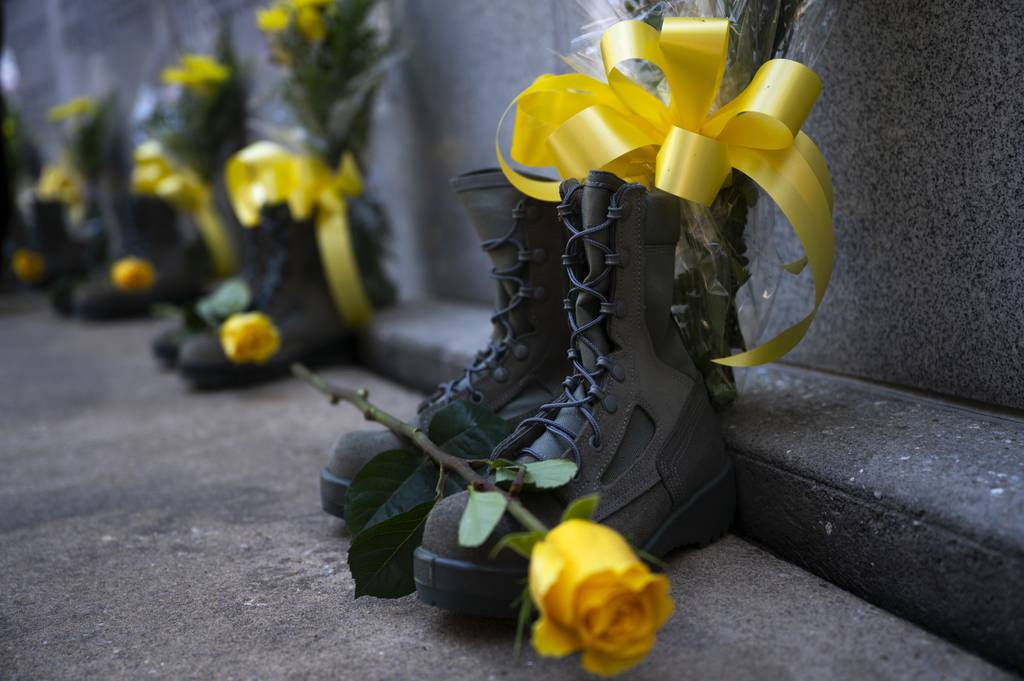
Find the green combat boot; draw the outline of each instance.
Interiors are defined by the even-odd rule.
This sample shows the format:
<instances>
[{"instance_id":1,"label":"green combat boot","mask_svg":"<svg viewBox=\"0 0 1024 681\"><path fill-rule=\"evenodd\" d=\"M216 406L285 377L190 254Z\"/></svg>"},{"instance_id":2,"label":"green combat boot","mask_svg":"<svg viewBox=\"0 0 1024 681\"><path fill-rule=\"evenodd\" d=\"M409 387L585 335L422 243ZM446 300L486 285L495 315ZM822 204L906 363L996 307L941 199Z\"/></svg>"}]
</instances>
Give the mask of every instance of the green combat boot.
<instances>
[{"instance_id":1,"label":"green combat boot","mask_svg":"<svg viewBox=\"0 0 1024 681\"><path fill-rule=\"evenodd\" d=\"M88 260L83 246L72 239L69 233L65 217L65 206L61 202L35 199L33 203L33 224L24 234L24 245L15 251L13 266L16 276L24 282L33 286L43 288L60 281L84 275L88 269Z\"/></svg>"},{"instance_id":2,"label":"green combat boot","mask_svg":"<svg viewBox=\"0 0 1024 681\"><path fill-rule=\"evenodd\" d=\"M509 184L499 170L483 170L457 176L451 183L493 264L491 276L497 282L492 337L487 347L479 352L460 377L443 384L420 407L415 421L425 427L434 413L453 400L462 399L483 404L514 424L557 395L566 369L564 350L569 336L562 320L562 300L566 287L559 258L565 246L554 204L529 199ZM345 498L351 479L370 458L384 451L405 446L391 431L369 430L344 434L336 443L327 466L321 472L321 500L323 511L342 518Z\"/></svg>"},{"instance_id":3,"label":"green combat boot","mask_svg":"<svg viewBox=\"0 0 1024 681\"><path fill-rule=\"evenodd\" d=\"M332 299L322 265L313 220L299 222L293 219L287 204L263 206L259 227L254 230L264 230L267 254L258 284L254 286L251 311L265 314L275 326L279 337L279 348L263 362L235 363L227 357L217 333L205 333L189 337L180 349L178 370L185 381L196 388L222 388L258 382L288 374L291 363L300 362L315 365L348 357L351 353L351 332L346 327Z\"/></svg>"},{"instance_id":4,"label":"green combat boot","mask_svg":"<svg viewBox=\"0 0 1024 681\"><path fill-rule=\"evenodd\" d=\"M241 241L242 267L236 277L247 285L251 293L255 292L261 279L264 261L266 257L263 244L265 231L256 228L241 228ZM176 365L181 347L191 336L201 332L191 331L183 320L179 320L162 331L152 340L151 349L154 356L164 367L171 368Z\"/></svg>"},{"instance_id":5,"label":"green combat boot","mask_svg":"<svg viewBox=\"0 0 1024 681\"><path fill-rule=\"evenodd\" d=\"M563 508L574 499L596 493L601 498L594 519L620 532L630 543L660 557L678 547L707 544L726 532L734 513L734 473L701 377L687 354L670 310L675 248L680 234L679 200L665 193L626 183L609 173L592 172L583 186L573 180L562 184L562 212L569 235L563 260L571 285L565 308L571 333L569 356L572 367L562 395L525 420L491 455L497 458L532 461L566 457L578 463L577 477L568 485L548 493L525 493L521 500L552 528L557 523ZM465 492L443 499L431 512L413 562L418 597L438 607L486 616L513 616L511 602L521 593L527 574L527 561L508 550L489 558L494 543L506 532L522 529L507 515L484 547L462 548L457 541L459 522L468 497Z\"/></svg>"},{"instance_id":6,"label":"green combat boot","mask_svg":"<svg viewBox=\"0 0 1024 681\"><path fill-rule=\"evenodd\" d=\"M99 320L143 316L149 313L154 304L162 303L182 305L192 302L202 294L204 281L208 273L208 259L203 245L196 234L187 240L179 229L176 211L170 204L159 198L142 195L132 195L123 199L119 205L120 242L119 255L111 264L72 291L71 302L74 313L83 318ZM129 260L134 270L125 277L119 274L119 265Z\"/></svg>"}]
</instances>

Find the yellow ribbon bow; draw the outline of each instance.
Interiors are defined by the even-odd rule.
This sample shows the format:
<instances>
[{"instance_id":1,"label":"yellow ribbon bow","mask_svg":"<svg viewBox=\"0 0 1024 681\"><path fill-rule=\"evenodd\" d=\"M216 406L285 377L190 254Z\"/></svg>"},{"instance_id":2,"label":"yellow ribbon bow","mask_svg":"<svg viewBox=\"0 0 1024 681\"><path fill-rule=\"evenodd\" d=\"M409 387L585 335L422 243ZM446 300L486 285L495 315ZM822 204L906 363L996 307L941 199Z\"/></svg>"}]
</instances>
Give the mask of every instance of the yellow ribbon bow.
<instances>
[{"instance_id":1,"label":"yellow ribbon bow","mask_svg":"<svg viewBox=\"0 0 1024 681\"><path fill-rule=\"evenodd\" d=\"M726 66L729 24L727 19L666 18L660 31L641 21L620 21L602 35L601 49L607 84L585 75L542 75L512 102L517 109L511 152L512 159L527 166L554 166L563 177L583 177L592 169L606 169L628 180L650 184L673 195L709 206L734 169L746 174L773 199L790 222L804 250L815 288L815 304L809 315L757 348L715 361L727 366L751 366L775 361L796 346L808 330L826 292L834 258L834 236L832 228L833 188L824 157L808 136L800 130L822 88L819 78L809 68L788 59L766 61L743 92L711 114ZM632 60L645 60L661 69L671 94L668 105L630 79L623 67ZM496 140L497 159L510 182L526 194L548 201L559 201L558 183L532 179L514 171L507 163Z\"/></svg>"},{"instance_id":2,"label":"yellow ribbon bow","mask_svg":"<svg viewBox=\"0 0 1024 681\"><path fill-rule=\"evenodd\" d=\"M158 142L150 140L135 148L132 187L135 193L160 197L188 214L194 221L211 257L215 275L219 277L227 276L237 271L237 257L234 246L226 229L218 217L214 207L212 190L193 170L176 166Z\"/></svg>"},{"instance_id":3,"label":"yellow ribbon bow","mask_svg":"<svg viewBox=\"0 0 1024 681\"><path fill-rule=\"evenodd\" d=\"M84 219L86 210L83 183L66 158L59 163L46 166L42 172L36 188L36 194L39 199L49 201L59 201L67 206L72 223L77 225Z\"/></svg>"},{"instance_id":4,"label":"yellow ribbon bow","mask_svg":"<svg viewBox=\"0 0 1024 681\"><path fill-rule=\"evenodd\" d=\"M266 205L287 203L292 217L298 221L308 220L314 214L319 251L333 301L343 320L352 328L361 328L372 319L372 308L361 278L348 222L347 198L360 195L363 190L362 178L354 158L350 153L344 154L338 172L333 172L321 161L313 156L294 154L278 144L262 141L250 145L229 159L226 169L227 187L238 219L246 227L256 227L260 220L260 209Z\"/></svg>"}]
</instances>

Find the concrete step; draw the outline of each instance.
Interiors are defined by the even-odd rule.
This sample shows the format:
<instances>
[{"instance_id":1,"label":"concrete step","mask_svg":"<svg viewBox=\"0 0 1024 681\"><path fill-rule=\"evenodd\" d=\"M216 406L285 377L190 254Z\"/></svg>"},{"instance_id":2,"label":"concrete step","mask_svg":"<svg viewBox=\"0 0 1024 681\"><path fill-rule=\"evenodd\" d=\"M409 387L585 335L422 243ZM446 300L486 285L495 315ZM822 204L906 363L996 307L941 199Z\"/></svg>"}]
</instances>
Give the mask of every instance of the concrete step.
<instances>
[{"instance_id":1,"label":"concrete step","mask_svg":"<svg viewBox=\"0 0 1024 681\"><path fill-rule=\"evenodd\" d=\"M1024 671L1024 531L1024 421L1011 415L995 413L802 369L776 366L746 371L741 378L741 400L724 416L724 434L736 457L740 490L737 530L781 556L870 601L1007 666ZM376 371L423 390L457 374L489 334L488 311L483 306L445 302L406 304L381 315L365 346L364 358Z\"/></svg>"},{"instance_id":2,"label":"concrete step","mask_svg":"<svg viewBox=\"0 0 1024 681\"><path fill-rule=\"evenodd\" d=\"M86 324L56 319L46 307L3 317L0 338L0 384L19 388L0 392L0 671L3 679L304 679L533 680L589 679L572 660L540 659L527 648L518 661L512 659L513 627L510 623L455 616L408 597L396 601L356 598L345 560L350 540L342 523L319 511L316 476L336 436L368 426L357 411L327 402L298 381L287 380L233 392L191 392L170 372L158 371L147 347L161 322ZM676 552L667 559L676 609L647 660L622 678L697 681L916 679L1007 680L1012 674L737 537L729 536L704 550ZM355 367L338 367L325 372L333 382L368 389L375 402L393 413L412 415L421 395Z\"/></svg>"}]
</instances>

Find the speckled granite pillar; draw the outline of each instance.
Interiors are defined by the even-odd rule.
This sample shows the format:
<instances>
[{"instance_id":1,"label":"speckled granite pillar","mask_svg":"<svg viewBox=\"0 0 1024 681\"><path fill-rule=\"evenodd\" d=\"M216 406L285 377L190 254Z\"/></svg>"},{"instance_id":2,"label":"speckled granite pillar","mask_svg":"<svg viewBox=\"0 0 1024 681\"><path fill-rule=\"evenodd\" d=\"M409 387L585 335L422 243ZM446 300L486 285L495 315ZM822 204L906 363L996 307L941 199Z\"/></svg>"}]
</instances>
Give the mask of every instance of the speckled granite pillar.
<instances>
[{"instance_id":1,"label":"speckled granite pillar","mask_svg":"<svg viewBox=\"0 0 1024 681\"><path fill-rule=\"evenodd\" d=\"M836 188L837 265L826 302L804 343L788 358L795 363L1017 408L1024 408L1024 114L1024 13L1019 2L893 2L875 0L843 4L819 67L825 88L808 128L828 158ZM784 303L792 319L807 308L793 297Z\"/></svg>"}]
</instances>

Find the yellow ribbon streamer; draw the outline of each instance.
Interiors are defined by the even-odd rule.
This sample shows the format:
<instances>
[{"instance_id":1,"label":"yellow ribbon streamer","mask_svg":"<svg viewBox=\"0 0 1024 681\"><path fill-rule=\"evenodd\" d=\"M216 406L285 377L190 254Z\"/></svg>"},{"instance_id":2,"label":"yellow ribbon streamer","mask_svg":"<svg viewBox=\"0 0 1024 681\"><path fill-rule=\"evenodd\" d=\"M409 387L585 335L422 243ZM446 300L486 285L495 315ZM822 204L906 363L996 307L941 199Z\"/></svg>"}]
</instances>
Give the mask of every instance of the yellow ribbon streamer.
<instances>
[{"instance_id":1,"label":"yellow ribbon streamer","mask_svg":"<svg viewBox=\"0 0 1024 681\"><path fill-rule=\"evenodd\" d=\"M261 206L287 202L292 217L299 221L309 219L314 213L319 251L333 301L343 320L353 329L368 325L372 317L372 308L361 278L348 222L347 198L360 195L364 189L362 179L353 155L345 153L337 172L333 172L322 162L313 156L294 154L278 144L264 141L252 144L230 158L226 168L226 182L235 211L241 223L250 228L259 224Z\"/></svg>"},{"instance_id":2,"label":"yellow ribbon streamer","mask_svg":"<svg viewBox=\"0 0 1024 681\"><path fill-rule=\"evenodd\" d=\"M36 188L36 195L41 200L61 202L67 206L72 223L79 224L85 217L86 206L84 198L84 184L65 157L60 163L48 165L43 169Z\"/></svg>"},{"instance_id":3,"label":"yellow ribbon streamer","mask_svg":"<svg viewBox=\"0 0 1024 681\"><path fill-rule=\"evenodd\" d=\"M132 179L132 188L136 193L157 196L167 201L190 216L195 223L211 257L215 275L219 277L229 276L236 271L238 266L235 248L227 231L217 214L213 202L213 191L193 170L175 166L158 142L150 140L137 147L134 153L134 165Z\"/></svg>"},{"instance_id":4,"label":"yellow ribbon streamer","mask_svg":"<svg viewBox=\"0 0 1024 681\"><path fill-rule=\"evenodd\" d=\"M747 175L773 199L791 224L803 248L815 288L815 303L809 315L762 345L715 362L730 366L751 366L776 361L799 343L812 321L827 290L834 259L834 236L832 226L833 188L824 157L808 136L800 130L821 89L820 80L810 69L794 61L779 59L766 62L738 97L710 114L725 71L729 25L726 19L666 18L660 31L641 21L624 21L610 27L601 38L601 49L607 84L585 75L543 75L515 98L501 119L516 107L511 158L526 166L554 166L562 177L582 178L592 169L608 170L627 180L652 185L681 198L709 206L735 169ZM671 93L668 105L631 80L623 67L634 59L648 62L661 69ZM559 201L558 182L538 181L513 171L495 140L499 164L511 183L525 193L546 201ZM786 266L790 272L800 272L802 261Z\"/></svg>"}]
</instances>

